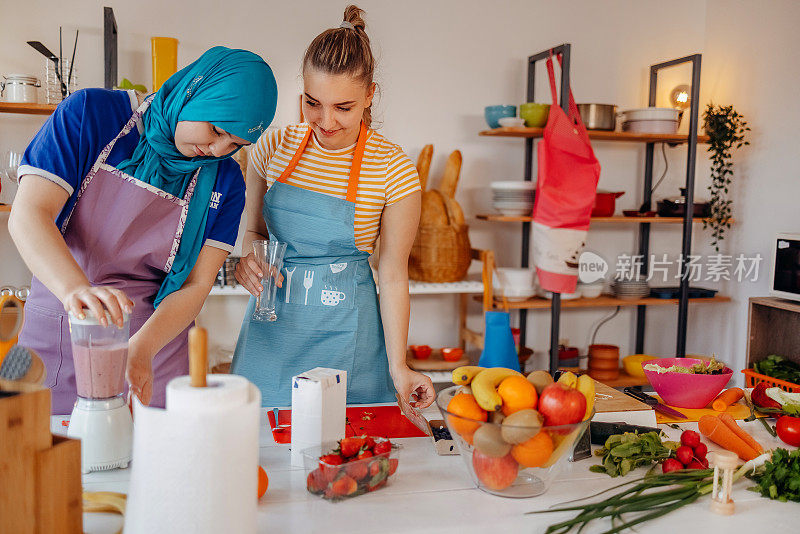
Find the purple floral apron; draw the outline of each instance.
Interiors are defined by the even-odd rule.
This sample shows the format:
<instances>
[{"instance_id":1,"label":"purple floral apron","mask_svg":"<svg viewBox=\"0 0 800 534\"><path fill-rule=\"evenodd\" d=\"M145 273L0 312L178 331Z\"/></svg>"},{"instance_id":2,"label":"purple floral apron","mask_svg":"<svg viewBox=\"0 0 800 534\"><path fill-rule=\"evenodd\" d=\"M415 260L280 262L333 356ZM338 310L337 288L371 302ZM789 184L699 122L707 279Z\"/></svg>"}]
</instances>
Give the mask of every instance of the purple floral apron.
<instances>
[{"instance_id":1,"label":"purple floral apron","mask_svg":"<svg viewBox=\"0 0 800 534\"><path fill-rule=\"evenodd\" d=\"M123 290L134 303L130 323L131 335L138 331L154 312L153 301L176 255L198 173L194 175L183 197L178 198L139 180L106 163L106 159L119 139L128 134L149 106L149 98L136 111L122 130L103 150L81 184L76 203L60 230L71 253L93 286L108 285ZM52 391L52 413L69 414L77 397L68 318L62 303L34 276L25 309L25 322L19 338L20 344L34 350L43 360L47 369L46 384ZM153 359L154 384L151 406L164 406L166 384L172 377L188 374L188 328L165 346Z\"/></svg>"}]
</instances>

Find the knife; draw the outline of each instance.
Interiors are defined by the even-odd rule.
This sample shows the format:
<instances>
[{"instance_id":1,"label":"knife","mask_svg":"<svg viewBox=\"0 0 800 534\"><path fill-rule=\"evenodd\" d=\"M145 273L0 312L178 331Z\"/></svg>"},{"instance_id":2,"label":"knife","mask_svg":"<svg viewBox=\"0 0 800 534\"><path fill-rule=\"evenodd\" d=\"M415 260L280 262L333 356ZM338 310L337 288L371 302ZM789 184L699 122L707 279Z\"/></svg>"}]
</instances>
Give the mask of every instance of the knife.
<instances>
[{"instance_id":1,"label":"knife","mask_svg":"<svg viewBox=\"0 0 800 534\"><path fill-rule=\"evenodd\" d=\"M661 403L655 398L641 391L639 391L632 387L626 387L622 390L626 394L652 407L657 411L669 416L687 420L687 416L680 412Z\"/></svg>"}]
</instances>

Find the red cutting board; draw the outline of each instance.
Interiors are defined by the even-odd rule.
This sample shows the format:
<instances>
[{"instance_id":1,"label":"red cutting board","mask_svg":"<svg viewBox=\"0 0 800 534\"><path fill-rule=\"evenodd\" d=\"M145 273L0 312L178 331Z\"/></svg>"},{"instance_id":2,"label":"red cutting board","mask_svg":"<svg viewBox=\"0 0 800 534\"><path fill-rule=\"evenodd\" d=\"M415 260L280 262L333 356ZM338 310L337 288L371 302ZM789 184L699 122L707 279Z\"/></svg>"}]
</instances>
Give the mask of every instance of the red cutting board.
<instances>
[{"instance_id":1,"label":"red cutting board","mask_svg":"<svg viewBox=\"0 0 800 534\"><path fill-rule=\"evenodd\" d=\"M351 407L346 408L346 415L348 423L345 429L345 436L368 435L375 437L384 437L388 439L414 437L423 437L427 436L402 414L398 406ZM274 411L268 411L268 420L276 443L291 443L291 432L290 427L284 427L280 429L275 429ZM282 425L291 425L291 410L279 410L278 423Z\"/></svg>"}]
</instances>

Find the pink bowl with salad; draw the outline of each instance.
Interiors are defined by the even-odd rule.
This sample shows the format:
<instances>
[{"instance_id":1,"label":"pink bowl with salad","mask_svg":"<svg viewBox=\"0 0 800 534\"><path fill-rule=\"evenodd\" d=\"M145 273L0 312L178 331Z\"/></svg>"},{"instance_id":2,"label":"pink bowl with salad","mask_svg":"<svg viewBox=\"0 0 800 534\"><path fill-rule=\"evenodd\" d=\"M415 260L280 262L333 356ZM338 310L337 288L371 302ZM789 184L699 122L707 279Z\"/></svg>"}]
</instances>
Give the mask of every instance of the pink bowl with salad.
<instances>
[{"instance_id":1,"label":"pink bowl with salad","mask_svg":"<svg viewBox=\"0 0 800 534\"><path fill-rule=\"evenodd\" d=\"M725 366L714 374L702 374L687 372L693 365L702 365L708 368L709 362L704 360L692 358L661 358L642 362L642 366L645 374L653 388L665 403L671 406L693 409L702 409L709 405L727 384L733 373L731 369ZM662 370L654 370L652 366L659 366ZM678 371L678 367L687 369L687 371Z\"/></svg>"}]
</instances>

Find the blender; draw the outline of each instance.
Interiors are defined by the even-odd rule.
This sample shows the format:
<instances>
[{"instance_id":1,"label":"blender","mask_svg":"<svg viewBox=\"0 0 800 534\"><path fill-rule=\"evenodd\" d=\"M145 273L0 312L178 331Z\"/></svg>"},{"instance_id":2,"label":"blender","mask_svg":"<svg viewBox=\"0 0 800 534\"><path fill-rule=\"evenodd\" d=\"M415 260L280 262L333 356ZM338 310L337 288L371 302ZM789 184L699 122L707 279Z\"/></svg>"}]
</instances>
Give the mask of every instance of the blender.
<instances>
[{"instance_id":1,"label":"blender","mask_svg":"<svg viewBox=\"0 0 800 534\"><path fill-rule=\"evenodd\" d=\"M81 467L83 473L127 467L131 459L133 426L131 413L123 397L129 337L129 316L125 313L123 328L118 328L107 313L108 326L104 327L87 309L84 320L69 314L71 340L78 396L71 415L67 436L81 440Z\"/></svg>"}]
</instances>

